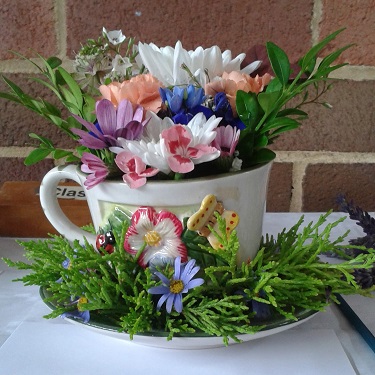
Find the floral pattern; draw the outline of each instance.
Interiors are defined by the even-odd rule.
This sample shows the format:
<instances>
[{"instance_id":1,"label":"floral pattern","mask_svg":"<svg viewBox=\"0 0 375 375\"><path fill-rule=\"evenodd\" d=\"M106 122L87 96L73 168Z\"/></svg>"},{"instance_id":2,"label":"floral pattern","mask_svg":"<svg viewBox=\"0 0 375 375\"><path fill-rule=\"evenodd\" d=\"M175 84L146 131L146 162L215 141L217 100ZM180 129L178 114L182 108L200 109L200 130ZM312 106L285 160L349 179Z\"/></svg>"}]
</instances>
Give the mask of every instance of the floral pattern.
<instances>
[{"instance_id":1,"label":"floral pattern","mask_svg":"<svg viewBox=\"0 0 375 375\"><path fill-rule=\"evenodd\" d=\"M183 262L187 262L187 250L181 239L183 228L182 224L179 220L173 213L164 210L157 212L153 207L141 207L133 213L131 220L131 224L125 236L124 247L126 251L137 257L138 262L142 267L146 267L153 259L164 258L174 259L179 256Z\"/></svg>"}]
</instances>

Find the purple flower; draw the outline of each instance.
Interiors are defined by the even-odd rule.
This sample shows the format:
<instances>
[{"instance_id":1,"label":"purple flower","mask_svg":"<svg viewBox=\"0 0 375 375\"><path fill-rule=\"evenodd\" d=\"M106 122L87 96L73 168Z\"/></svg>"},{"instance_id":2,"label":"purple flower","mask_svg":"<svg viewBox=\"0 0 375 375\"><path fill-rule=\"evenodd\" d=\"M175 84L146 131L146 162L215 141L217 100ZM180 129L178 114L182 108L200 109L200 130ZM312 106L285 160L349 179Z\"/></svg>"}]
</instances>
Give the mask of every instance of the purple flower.
<instances>
[{"instance_id":1,"label":"purple flower","mask_svg":"<svg viewBox=\"0 0 375 375\"><path fill-rule=\"evenodd\" d=\"M219 150L220 150L220 157L232 156L233 155L239 140L240 132L236 127L232 127L230 124L226 126L220 126L215 129L217 134L211 145Z\"/></svg>"},{"instance_id":2,"label":"purple flower","mask_svg":"<svg viewBox=\"0 0 375 375\"><path fill-rule=\"evenodd\" d=\"M139 138L149 120L143 120L143 114L144 110L142 106L137 106L134 112L131 102L125 99L119 103L117 110L110 100L102 99L96 103L97 124L93 124L75 115L74 116L88 131L72 128L73 132L81 137L79 141L81 144L91 149L102 149L117 145L117 138L123 138L129 140L135 140Z\"/></svg>"},{"instance_id":3,"label":"purple flower","mask_svg":"<svg viewBox=\"0 0 375 375\"><path fill-rule=\"evenodd\" d=\"M154 275L158 277L162 281L163 285L152 287L147 291L151 294L162 294L157 305L158 311L166 300L166 311L171 314L172 306L179 313L181 313L183 308L182 299L182 294L188 292L188 290L201 285L205 282L202 278L192 279L199 270L200 266L195 266L195 259L191 259L187 264L181 264L181 257L176 257L174 264L174 275L170 281L166 276L159 272L155 272Z\"/></svg>"},{"instance_id":4,"label":"purple flower","mask_svg":"<svg viewBox=\"0 0 375 375\"><path fill-rule=\"evenodd\" d=\"M90 189L101 182L105 180L109 173L108 169L104 162L98 157L90 153L86 152L82 155L81 161L83 163L81 167L82 172L89 174L85 180L84 185L89 189Z\"/></svg>"}]
</instances>

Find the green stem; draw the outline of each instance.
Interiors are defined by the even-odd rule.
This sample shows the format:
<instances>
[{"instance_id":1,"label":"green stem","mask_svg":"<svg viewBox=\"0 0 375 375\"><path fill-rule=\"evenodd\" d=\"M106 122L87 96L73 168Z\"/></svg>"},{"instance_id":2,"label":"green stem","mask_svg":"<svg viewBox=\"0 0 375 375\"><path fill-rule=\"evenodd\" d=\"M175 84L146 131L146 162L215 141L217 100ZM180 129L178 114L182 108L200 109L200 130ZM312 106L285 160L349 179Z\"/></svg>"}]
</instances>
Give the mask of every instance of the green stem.
<instances>
[{"instance_id":1,"label":"green stem","mask_svg":"<svg viewBox=\"0 0 375 375\"><path fill-rule=\"evenodd\" d=\"M142 246L137 252L135 256L135 260L138 261L138 260L145 248L146 248L147 244L145 241L144 244Z\"/></svg>"}]
</instances>

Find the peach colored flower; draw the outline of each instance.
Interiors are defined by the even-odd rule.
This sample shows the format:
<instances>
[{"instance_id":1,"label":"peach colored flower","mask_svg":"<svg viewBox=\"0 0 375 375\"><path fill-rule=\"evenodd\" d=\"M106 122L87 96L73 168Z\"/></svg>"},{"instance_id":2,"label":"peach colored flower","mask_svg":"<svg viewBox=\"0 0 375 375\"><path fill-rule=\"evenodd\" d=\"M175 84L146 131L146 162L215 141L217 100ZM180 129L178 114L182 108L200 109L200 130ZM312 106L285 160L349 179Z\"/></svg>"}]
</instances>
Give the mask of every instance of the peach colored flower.
<instances>
[{"instance_id":1,"label":"peach colored flower","mask_svg":"<svg viewBox=\"0 0 375 375\"><path fill-rule=\"evenodd\" d=\"M109 100L117 107L121 100L126 99L130 101L134 105L140 105L146 109L157 113L161 107L162 101L159 92L159 88L164 86L160 81L150 74L141 74L121 83L117 82L113 82L107 85L101 85L99 89L104 98Z\"/></svg>"},{"instance_id":2,"label":"peach colored flower","mask_svg":"<svg viewBox=\"0 0 375 375\"><path fill-rule=\"evenodd\" d=\"M232 109L234 117L238 116L237 115L235 102L236 100L236 94L239 89L246 92L253 92L257 94L263 91L264 87L269 83L272 77L271 75L267 73L262 76L251 77L250 75L246 74L236 71L229 72L231 73L224 72L221 78L217 80L213 81L209 83L205 86L205 91L206 95L210 95L215 96L219 92L225 92Z\"/></svg>"}]
</instances>

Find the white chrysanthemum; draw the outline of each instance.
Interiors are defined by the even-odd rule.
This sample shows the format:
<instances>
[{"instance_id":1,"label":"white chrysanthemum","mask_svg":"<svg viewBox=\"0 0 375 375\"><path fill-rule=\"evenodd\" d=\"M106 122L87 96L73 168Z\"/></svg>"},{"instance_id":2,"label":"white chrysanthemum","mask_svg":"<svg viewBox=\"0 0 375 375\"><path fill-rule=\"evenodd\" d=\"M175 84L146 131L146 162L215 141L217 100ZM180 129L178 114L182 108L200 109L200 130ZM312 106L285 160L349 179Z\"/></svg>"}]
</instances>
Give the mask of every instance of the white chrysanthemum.
<instances>
[{"instance_id":1,"label":"white chrysanthemum","mask_svg":"<svg viewBox=\"0 0 375 375\"><path fill-rule=\"evenodd\" d=\"M217 134L215 130L219 124L222 119L221 117L212 116L207 120L203 113L197 113L189 122L185 127L189 128L192 136L192 141L191 146L195 146L199 144L210 145L215 138Z\"/></svg>"},{"instance_id":2,"label":"white chrysanthemum","mask_svg":"<svg viewBox=\"0 0 375 375\"><path fill-rule=\"evenodd\" d=\"M171 170L168 164L167 159L169 155L166 150L164 144L164 140L160 140L157 142L154 141L146 142L142 140L140 141L126 141L126 146L124 147L137 156L140 157L145 164L158 169L165 174L169 174Z\"/></svg>"},{"instance_id":3,"label":"white chrysanthemum","mask_svg":"<svg viewBox=\"0 0 375 375\"><path fill-rule=\"evenodd\" d=\"M240 65L245 57L244 52L233 59L231 51L227 50L222 53L219 47L215 46L205 49L199 47L194 50L188 51L183 48L181 42L177 41L175 48L169 46L160 48L154 44L138 43L139 53L143 63L150 73L160 80L165 86L176 85L182 85L191 83L191 78L185 70L180 67L185 64L189 70L203 87L207 80L206 71L210 80L214 79L217 76L221 76L224 71L228 72L233 71L241 71L249 74L253 71L260 65L261 61L256 61L241 70Z\"/></svg>"},{"instance_id":4,"label":"white chrysanthemum","mask_svg":"<svg viewBox=\"0 0 375 375\"><path fill-rule=\"evenodd\" d=\"M151 118L144 129L142 136L142 140L146 142L153 142L151 141L157 142L159 141L161 132L165 129L169 128L174 125L174 124L171 118L167 117L163 119L159 118L155 113L151 111L147 111L147 118Z\"/></svg>"}]
</instances>

